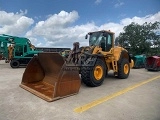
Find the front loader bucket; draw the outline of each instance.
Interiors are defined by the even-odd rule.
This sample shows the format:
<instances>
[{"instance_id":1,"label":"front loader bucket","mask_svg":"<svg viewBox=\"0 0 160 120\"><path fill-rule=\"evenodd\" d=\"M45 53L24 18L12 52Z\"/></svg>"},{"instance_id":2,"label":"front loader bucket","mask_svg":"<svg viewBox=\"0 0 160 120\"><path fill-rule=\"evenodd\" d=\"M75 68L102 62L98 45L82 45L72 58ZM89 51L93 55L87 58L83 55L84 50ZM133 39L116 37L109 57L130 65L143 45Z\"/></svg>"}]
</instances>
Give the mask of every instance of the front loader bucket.
<instances>
[{"instance_id":1,"label":"front loader bucket","mask_svg":"<svg viewBox=\"0 0 160 120\"><path fill-rule=\"evenodd\" d=\"M60 98L70 96L68 95L73 95L79 92L80 84L81 84L79 74L78 68L74 67L75 66L70 67L66 66L65 62L62 56L58 53L39 53L38 56L34 56L28 64L23 75L21 84L19 86L25 89L39 97L49 102Z\"/></svg>"}]
</instances>

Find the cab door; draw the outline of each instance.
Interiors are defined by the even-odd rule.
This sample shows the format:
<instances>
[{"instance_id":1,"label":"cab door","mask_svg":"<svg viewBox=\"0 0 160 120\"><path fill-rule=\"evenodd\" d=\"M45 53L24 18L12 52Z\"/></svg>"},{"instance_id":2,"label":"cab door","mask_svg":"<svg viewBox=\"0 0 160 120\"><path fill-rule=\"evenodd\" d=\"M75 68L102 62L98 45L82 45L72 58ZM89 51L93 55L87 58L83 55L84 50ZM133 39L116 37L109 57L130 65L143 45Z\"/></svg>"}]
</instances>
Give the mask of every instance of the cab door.
<instances>
[{"instance_id":1,"label":"cab door","mask_svg":"<svg viewBox=\"0 0 160 120\"><path fill-rule=\"evenodd\" d=\"M104 33L100 44L101 44L102 51L109 52L112 47L112 43L113 35L108 33Z\"/></svg>"}]
</instances>

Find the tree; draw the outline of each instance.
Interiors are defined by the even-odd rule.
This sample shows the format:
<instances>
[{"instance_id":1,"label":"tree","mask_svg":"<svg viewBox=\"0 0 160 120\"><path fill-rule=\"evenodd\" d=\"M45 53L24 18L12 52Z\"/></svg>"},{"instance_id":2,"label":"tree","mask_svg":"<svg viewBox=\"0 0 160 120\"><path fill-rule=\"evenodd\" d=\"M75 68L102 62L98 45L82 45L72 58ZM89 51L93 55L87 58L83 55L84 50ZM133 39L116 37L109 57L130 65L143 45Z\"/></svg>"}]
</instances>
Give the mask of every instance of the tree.
<instances>
[{"instance_id":1,"label":"tree","mask_svg":"<svg viewBox=\"0 0 160 120\"><path fill-rule=\"evenodd\" d=\"M132 22L132 23L124 27L124 32L121 32L117 38L115 39L117 40L119 44L125 48L129 48L130 53L134 54L132 55L141 54L148 54L146 55L153 53L152 48L156 49L156 51L160 49L160 35L156 34L160 31L160 22L150 23L145 22L144 24L140 25L137 23Z\"/></svg>"}]
</instances>

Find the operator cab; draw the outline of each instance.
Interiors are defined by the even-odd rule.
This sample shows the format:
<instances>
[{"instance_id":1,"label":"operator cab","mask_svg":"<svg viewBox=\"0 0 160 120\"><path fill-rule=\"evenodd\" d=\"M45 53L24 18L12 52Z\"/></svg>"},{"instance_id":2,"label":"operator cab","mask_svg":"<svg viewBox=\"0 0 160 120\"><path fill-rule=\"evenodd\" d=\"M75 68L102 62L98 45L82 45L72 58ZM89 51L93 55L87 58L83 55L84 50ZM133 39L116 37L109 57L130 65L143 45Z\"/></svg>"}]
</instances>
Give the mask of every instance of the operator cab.
<instances>
[{"instance_id":1,"label":"operator cab","mask_svg":"<svg viewBox=\"0 0 160 120\"><path fill-rule=\"evenodd\" d=\"M86 39L87 39L89 34L89 46L100 46L102 49L102 51L106 51L106 52L110 51L111 47L112 49L113 39L113 33L105 31L99 31L95 32L91 32L86 35Z\"/></svg>"}]
</instances>

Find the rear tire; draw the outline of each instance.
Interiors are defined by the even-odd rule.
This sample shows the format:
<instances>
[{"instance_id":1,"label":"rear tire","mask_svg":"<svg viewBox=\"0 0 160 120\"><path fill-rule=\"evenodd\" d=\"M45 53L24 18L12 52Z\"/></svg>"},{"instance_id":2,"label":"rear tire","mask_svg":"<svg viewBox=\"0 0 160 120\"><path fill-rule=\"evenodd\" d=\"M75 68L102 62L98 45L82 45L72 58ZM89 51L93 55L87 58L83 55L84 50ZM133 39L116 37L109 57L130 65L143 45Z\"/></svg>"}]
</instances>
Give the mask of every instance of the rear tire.
<instances>
[{"instance_id":1,"label":"rear tire","mask_svg":"<svg viewBox=\"0 0 160 120\"><path fill-rule=\"evenodd\" d=\"M123 57L118 63L118 78L123 79L128 78L130 72L130 68L129 61L127 59L123 59Z\"/></svg>"},{"instance_id":2,"label":"rear tire","mask_svg":"<svg viewBox=\"0 0 160 120\"><path fill-rule=\"evenodd\" d=\"M13 68L18 68L20 64L19 61L15 60L13 60L10 62L10 66Z\"/></svg>"},{"instance_id":3,"label":"rear tire","mask_svg":"<svg viewBox=\"0 0 160 120\"><path fill-rule=\"evenodd\" d=\"M100 86L103 82L105 78L106 74L106 65L103 60L99 59L97 59L94 65L93 63L93 66L89 66L88 64L83 65L81 68L81 78L84 84L86 84L88 86L95 87Z\"/></svg>"}]
</instances>

